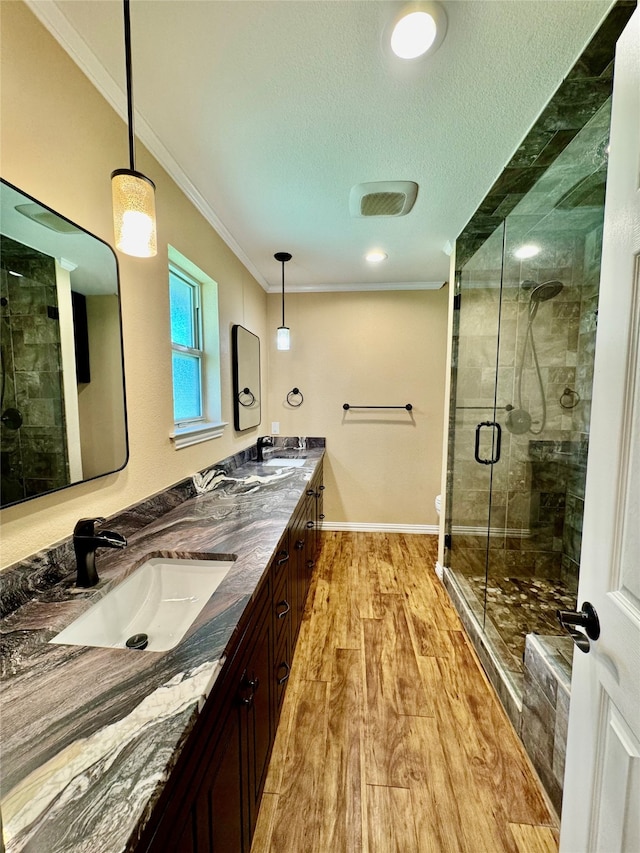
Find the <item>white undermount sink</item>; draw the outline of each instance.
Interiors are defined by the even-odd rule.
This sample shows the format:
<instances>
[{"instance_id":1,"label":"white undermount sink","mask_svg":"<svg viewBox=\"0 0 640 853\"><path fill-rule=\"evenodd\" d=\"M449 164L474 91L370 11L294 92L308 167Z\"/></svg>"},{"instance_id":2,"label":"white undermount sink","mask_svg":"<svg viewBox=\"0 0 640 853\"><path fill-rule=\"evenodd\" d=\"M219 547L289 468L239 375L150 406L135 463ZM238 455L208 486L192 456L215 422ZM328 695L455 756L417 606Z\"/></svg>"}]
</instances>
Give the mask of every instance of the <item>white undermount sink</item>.
<instances>
[{"instance_id":1,"label":"white undermount sink","mask_svg":"<svg viewBox=\"0 0 640 853\"><path fill-rule=\"evenodd\" d=\"M166 651L177 645L233 565L234 561L217 559L199 560L155 557L148 560L49 642L58 644L94 646L125 649L127 641L135 635L143 634L148 636L147 645L141 647L148 651Z\"/></svg>"},{"instance_id":2,"label":"white undermount sink","mask_svg":"<svg viewBox=\"0 0 640 853\"><path fill-rule=\"evenodd\" d=\"M306 458L296 457L298 458L276 457L272 457L264 462L265 466L278 467L301 467L306 463Z\"/></svg>"}]
</instances>

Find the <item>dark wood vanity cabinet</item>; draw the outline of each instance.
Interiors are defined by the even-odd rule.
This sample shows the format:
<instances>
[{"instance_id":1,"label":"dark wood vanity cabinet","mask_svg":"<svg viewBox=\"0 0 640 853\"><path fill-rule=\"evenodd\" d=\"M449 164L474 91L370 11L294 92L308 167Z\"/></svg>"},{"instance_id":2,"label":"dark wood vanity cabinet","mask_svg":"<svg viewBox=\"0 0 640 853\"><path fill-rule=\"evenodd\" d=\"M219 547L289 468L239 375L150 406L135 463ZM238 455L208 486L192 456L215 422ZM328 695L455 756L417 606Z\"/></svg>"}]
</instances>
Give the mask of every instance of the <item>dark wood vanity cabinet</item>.
<instances>
[{"instance_id":1,"label":"dark wood vanity cabinet","mask_svg":"<svg viewBox=\"0 0 640 853\"><path fill-rule=\"evenodd\" d=\"M294 649L318 547L318 493L322 478L320 469L285 533L238 636L239 640L228 654L227 660L174 768L136 850L148 853L249 853L279 716L291 668Z\"/></svg>"},{"instance_id":2,"label":"dark wood vanity cabinet","mask_svg":"<svg viewBox=\"0 0 640 853\"><path fill-rule=\"evenodd\" d=\"M139 847L148 853L165 853L169 850L181 853L245 853L249 851L272 746L274 733L272 677L272 648L271 585L269 577L256 599L252 615L236 648L225 665L174 769Z\"/></svg>"}]
</instances>

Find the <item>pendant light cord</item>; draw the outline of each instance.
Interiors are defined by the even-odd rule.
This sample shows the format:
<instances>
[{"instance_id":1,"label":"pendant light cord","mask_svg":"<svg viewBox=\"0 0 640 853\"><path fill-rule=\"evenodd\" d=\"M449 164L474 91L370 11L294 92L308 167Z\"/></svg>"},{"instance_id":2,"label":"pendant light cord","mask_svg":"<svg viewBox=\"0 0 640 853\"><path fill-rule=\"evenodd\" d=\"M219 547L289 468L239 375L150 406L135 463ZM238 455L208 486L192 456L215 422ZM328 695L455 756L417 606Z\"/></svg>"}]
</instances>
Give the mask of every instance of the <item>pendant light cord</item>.
<instances>
[{"instance_id":1,"label":"pendant light cord","mask_svg":"<svg viewBox=\"0 0 640 853\"><path fill-rule=\"evenodd\" d=\"M282 264L282 327L285 327L285 263L292 259L292 255L287 252L277 252L274 256L275 259Z\"/></svg>"},{"instance_id":2,"label":"pendant light cord","mask_svg":"<svg viewBox=\"0 0 640 853\"><path fill-rule=\"evenodd\" d=\"M285 325L285 271L284 273L285 263L283 259L282 264L282 327L286 326Z\"/></svg>"},{"instance_id":3,"label":"pendant light cord","mask_svg":"<svg viewBox=\"0 0 640 853\"><path fill-rule=\"evenodd\" d=\"M129 151L130 167L131 171L135 171L134 130L134 117L133 98L132 75L131 40L130 9L130 0L123 0L124 4L125 57L127 101L129 141Z\"/></svg>"}]
</instances>

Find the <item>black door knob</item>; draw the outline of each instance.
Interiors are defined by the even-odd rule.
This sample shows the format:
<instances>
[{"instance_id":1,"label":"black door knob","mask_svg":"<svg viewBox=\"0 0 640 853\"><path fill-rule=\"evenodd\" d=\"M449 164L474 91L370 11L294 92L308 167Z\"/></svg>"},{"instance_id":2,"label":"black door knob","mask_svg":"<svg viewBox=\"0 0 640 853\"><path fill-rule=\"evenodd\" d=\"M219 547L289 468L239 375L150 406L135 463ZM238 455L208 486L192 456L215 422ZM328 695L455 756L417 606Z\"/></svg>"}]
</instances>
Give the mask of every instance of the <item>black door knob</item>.
<instances>
[{"instance_id":1,"label":"black door knob","mask_svg":"<svg viewBox=\"0 0 640 853\"><path fill-rule=\"evenodd\" d=\"M587 654L590 649L590 640L597 640L600 635L600 625L597 613L592 604L588 601L583 603L580 611L557 610L556 614L559 624L572 638L579 649Z\"/></svg>"}]
</instances>

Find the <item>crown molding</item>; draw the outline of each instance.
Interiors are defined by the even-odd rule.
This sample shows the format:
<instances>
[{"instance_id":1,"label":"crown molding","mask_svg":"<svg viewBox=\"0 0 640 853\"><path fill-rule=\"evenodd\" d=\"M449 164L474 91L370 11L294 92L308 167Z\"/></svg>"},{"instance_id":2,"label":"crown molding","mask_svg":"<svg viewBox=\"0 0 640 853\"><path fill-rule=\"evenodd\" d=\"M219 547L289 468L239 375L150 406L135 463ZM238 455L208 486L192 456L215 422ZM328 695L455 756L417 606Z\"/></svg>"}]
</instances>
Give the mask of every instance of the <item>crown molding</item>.
<instances>
[{"instance_id":1,"label":"crown molding","mask_svg":"<svg viewBox=\"0 0 640 853\"><path fill-rule=\"evenodd\" d=\"M393 282L359 283L324 284L302 285L290 285L287 280L286 294L301 293L338 292L392 291L412 291L435 290L440 289L448 282L444 281L426 282ZM281 287L273 285L267 287L267 294L281 294Z\"/></svg>"}]
</instances>

